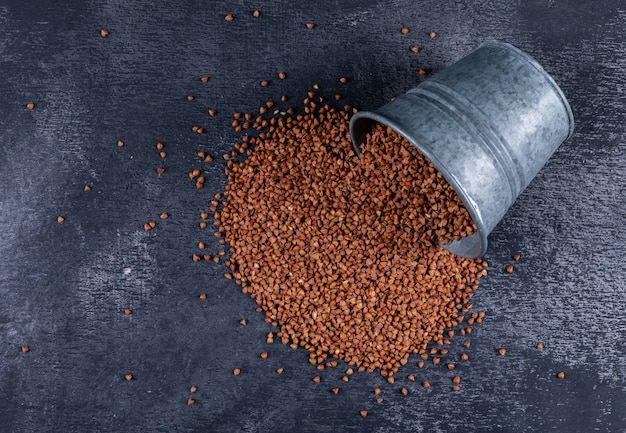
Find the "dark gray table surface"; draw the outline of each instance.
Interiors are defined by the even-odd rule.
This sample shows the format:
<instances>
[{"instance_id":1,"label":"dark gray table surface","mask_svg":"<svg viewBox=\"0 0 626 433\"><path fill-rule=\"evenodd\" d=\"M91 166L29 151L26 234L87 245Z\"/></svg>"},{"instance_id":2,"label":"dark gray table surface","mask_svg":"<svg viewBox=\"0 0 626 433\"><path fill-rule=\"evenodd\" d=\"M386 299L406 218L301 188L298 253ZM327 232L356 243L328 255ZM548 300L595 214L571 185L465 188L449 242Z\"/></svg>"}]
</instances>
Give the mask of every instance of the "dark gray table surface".
<instances>
[{"instance_id":1,"label":"dark gray table surface","mask_svg":"<svg viewBox=\"0 0 626 433\"><path fill-rule=\"evenodd\" d=\"M292 2L279 0L261 1L1 1L0 11L0 432L496 432L626 432L626 233L626 3L618 0L585 2L558 0L423 2L405 0ZM346 365L322 372L321 384L310 381L318 373L304 351L265 342L265 333L274 330L235 283L222 277L225 265L190 260L202 240L213 255L220 247L211 231L199 229L200 214L226 183L224 154L238 138L230 126L232 112L255 111L265 101L287 95L295 108L315 82L325 95L346 94L341 102L372 110L421 82L419 67L433 75L489 38L505 39L534 56L557 81L571 103L576 121L576 134L562 145L488 238L490 271L473 298L474 311L485 310L486 318L468 338L454 336L447 359L458 359L464 340L470 339L469 359L454 371L462 377L462 390L451 392L451 372L443 365L417 368L417 356L399 371L392 386L378 374L355 374L346 385L340 379ZM186 174L196 167L208 178L204 189L196 189ZM514 253L522 254L513 274L504 272ZM195 154L202 149L217 158L206 165ZM163 142L168 156L162 161L154 145ZM384 403L375 404L374 387L381 386ZM187 405L191 385L197 386L194 405ZM143 223L156 220L158 228L145 233ZM191 132L194 124L205 128L205 135ZM427 391L419 385L423 379L433 384ZM219 110L215 118L207 115L209 107ZM498 356L498 347L507 347L507 356ZM418 55L408 50L411 45L421 46Z\"/></svg>"}]
</instances>

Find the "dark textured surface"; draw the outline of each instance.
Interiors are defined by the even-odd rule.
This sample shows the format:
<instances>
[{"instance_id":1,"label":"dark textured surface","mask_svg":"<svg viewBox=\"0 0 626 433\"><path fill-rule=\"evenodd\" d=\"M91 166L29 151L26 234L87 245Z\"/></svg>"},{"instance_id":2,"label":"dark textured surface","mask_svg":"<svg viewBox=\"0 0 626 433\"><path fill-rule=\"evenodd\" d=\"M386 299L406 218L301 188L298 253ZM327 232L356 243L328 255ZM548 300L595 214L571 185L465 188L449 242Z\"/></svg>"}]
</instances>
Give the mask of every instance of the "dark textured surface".
<instances>
[{"instance_id":1,"label":"dark textured surface","mask_svg":"<svg viewBox=\"0 0 626 433\"><path fill-rule=\"evenodd\" d=\"M523 432L626 432L626 270L625 253L626 135L626 6L619 0L580 2L562 0L430 2L399 1L239 2L7 1L0 2L0 362L0 432L82 431L351 432L455 432L478 431ZM486 310L487 316L469 337L454 336L448 359L458 359L464 339L471 340L470 359L454 371L462 377L462 391L451 392L451 373L443 365L418 368L413 357L390 386L379 374L355 374L347 385L339 380L346 366L324 371L320 385L310 380L318 373L303 351L264 341L271 328L255 310L255 303L223 276L225 265L190 261L200 240L213 255L220 247L209 230L199 230L200 213L225 183L223 155L235 142L230 113L256 110L265 101L287 94L296 108L312 83L320 83L323 95L346 94L345 102L370 110L419 83L418 68L435 73L491 37L504 39L532 54L559 83L570 101L577 122L575 136L561 147L490 235L489 274L474 297L474 310ZM205 170L207 187L197 190L186 175L193 167ZM202 148L217 158L210 164L201 163L195 153ZM513 274L503 272L517 251L523 255ZM385 402L376 405L372 389L380 385ZM186 404L191 384L198 387L193 407ZM163 163L154 145L163 141L168 156ZM157 229L144 233L143 223L157 220ZM190 132L194 124L206 128L203 136ZM220 111L213 119L205 113L209 107ZM429 391L418 385L423 379L432 382ZM412 44L422 47L418 55L407 50ZM282 69L289 75L283 82L275 76ZM108 28L110 37L100 38L99 29ZM502 345L509 351L504 358L496 353ZM161 164L167 171L159 177L154 170ZM342 389L337 397L328 391L336 385ZM546 344L542 352L533 348L539 340ZM370 416L361 419L357 411L366 408ZM266 89L258 85L263 78L272 81ZM157 218L162 211L170 212L167 221ZM411 28L409 35L400 35L402 25ZM24 107L30 100L37 105L31 112ZM235 14L234 22L223 21L227 13ZM337 82L340 76L351 77L346 85ZM239 377L232 376L234 366L243 369ZM558 370L567 373L564 380L555 379ZM135 376L129 383L122 377L129 372ZM303 24L317 23L311 32Z\"/></svg>"}]
</instances>

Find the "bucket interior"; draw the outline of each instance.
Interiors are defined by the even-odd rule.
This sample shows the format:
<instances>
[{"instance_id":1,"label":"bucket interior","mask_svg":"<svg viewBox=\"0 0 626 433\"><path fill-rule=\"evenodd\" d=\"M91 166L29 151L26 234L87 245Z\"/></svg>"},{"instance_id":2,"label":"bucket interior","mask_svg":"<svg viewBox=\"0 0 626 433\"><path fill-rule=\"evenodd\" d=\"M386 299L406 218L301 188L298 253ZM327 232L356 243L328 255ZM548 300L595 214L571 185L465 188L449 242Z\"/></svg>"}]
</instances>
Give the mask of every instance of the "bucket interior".
<instances>
[{"instance_id":1,"label":"bucket interior","mask_svg":"<svg viewBox=\"0 0 626 433\"><path fill-rule=\"evenodd\" d=\"M352 118L350 122L350 132L353 145L357 154L360 155L360 144L364 142L367 134L375 123L380 123L391 128L419 150L435 167L452 187L460 198L468 211L477 229L475 233L460 240L444 245L440 244L441 247L459 256L466 258L478 258L484 255L487 249L487 233L477 207L465 192L461 185L456 182L455 177L450 174L446 167L444 167L418 142L403 131L401 127L392 120L373 112L358 112Z\"/></svg>"}]
</instances>

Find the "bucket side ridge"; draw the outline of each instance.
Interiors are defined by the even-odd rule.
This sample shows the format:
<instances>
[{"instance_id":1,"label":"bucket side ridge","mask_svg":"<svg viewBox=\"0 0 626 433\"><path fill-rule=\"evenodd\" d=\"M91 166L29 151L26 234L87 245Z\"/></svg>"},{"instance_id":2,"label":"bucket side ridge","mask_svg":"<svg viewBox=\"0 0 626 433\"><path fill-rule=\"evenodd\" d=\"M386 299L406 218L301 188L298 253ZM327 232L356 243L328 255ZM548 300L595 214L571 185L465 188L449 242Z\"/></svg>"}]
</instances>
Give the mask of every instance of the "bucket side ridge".
<instances>
[{"instance_id":1,"label":"bucket side ridge","mask_svg":"<svg viewBox=\"0 0 626 433\"><path fill-rule=\"evenodd\" d=\"M492 156L500 174L500 178L506 180L509 188L509 194L505 201L507 207L511 205L524 187L525 183L524 175L519 162L510 150L510 146L496 130L487 117L468 100L452 89L434 80L430 80L423 83L420 87L410 90L408 94L419 95L429 100L443 111L447 111L448 115L456 119L459 126L465 129L469 135L475 138L475 143L482 148L484 152Z\"/></svg>"},{"instance_id":2,"label":"bucket side ridge","mask_svg":"<svg viewBox=\"0 0 626 433\"><path fill-rule=\"evenodd\" d=\"M509 153L522 182L516 196L524 190L563 141L567 139L572 127L571 111L562 93L554 81L532 57L511 45L501 41L488 41L449 68L445 69L418 87L433 88L437 86L433 81L444 85L443 93L456 99L451 102L460 109L468 109L468 114L484 132L491 129L501 142L490 141L494 146L503 145L499 151ZM461 101L469 101L469 105Z\"/></svg>"}]
</instances>

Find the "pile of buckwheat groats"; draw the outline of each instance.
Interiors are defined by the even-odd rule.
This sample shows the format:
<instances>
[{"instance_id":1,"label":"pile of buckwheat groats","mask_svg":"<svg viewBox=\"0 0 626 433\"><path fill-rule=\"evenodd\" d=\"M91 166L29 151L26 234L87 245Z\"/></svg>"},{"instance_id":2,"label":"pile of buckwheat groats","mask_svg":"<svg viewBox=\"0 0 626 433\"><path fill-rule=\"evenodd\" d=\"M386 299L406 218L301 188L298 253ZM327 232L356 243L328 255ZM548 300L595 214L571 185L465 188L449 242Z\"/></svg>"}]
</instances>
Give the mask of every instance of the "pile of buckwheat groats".
<instances>
[{"instance_id":1,"label":"pile of buckwheat groats","mask_svg":"<svg viewBox=\"0 0 626 433\"><path fill-rule=\"evenodd\" d=\"M221 201L213 206L217 235L230 245L230 258L226 263L234 273L226 275L236 280L266 314L266 320L280 327L277 337L294 348L301 346L308 350L311 364L321 364L331 358L344 361L362 371L380 369L384 376L390 376L414 354L424 354L430 342L446 344L447 329L458 325L471 306L469 301L488 265L483 261L460 258L438 246L472 234L476 229L462 202L435 167L415 148L389 128L378 124L374 127L357 155L350 140L349 119L352 109L339 110L316 102L315 93L310 91L304 114L263 120L267 128L256 137L244 136L236 151L228 155L228 181ZM250 122L248 127L259 129L259 122ZM247 153L247 158L235 160L239 153Z\"/></svg>"}]
</instances>

